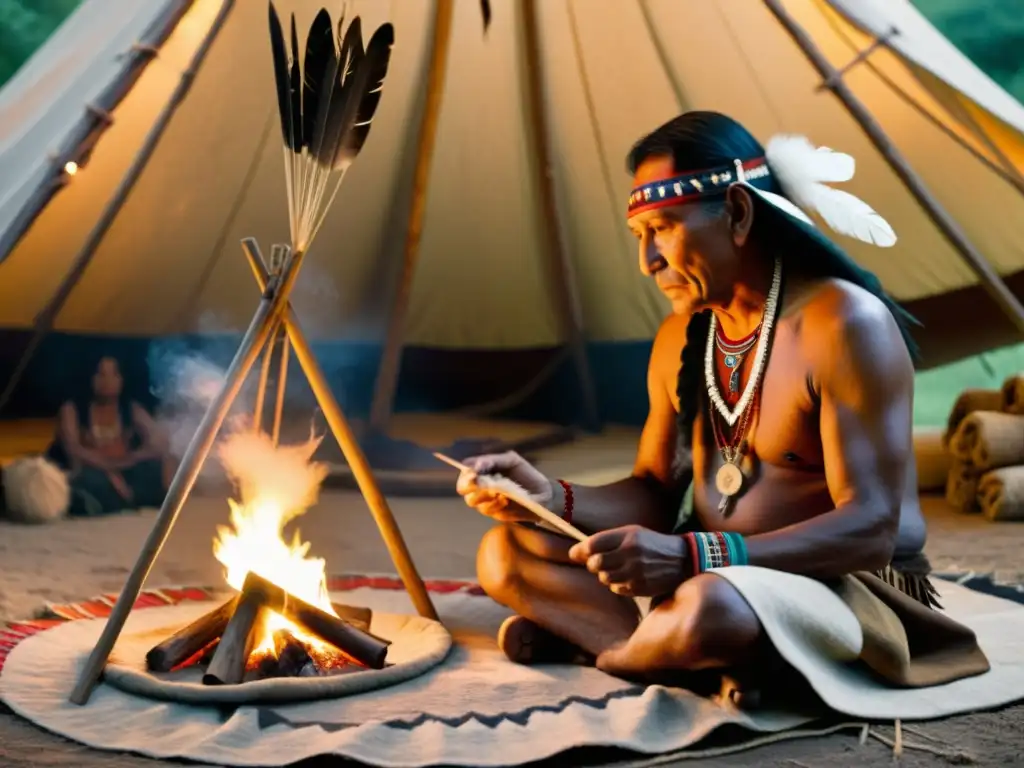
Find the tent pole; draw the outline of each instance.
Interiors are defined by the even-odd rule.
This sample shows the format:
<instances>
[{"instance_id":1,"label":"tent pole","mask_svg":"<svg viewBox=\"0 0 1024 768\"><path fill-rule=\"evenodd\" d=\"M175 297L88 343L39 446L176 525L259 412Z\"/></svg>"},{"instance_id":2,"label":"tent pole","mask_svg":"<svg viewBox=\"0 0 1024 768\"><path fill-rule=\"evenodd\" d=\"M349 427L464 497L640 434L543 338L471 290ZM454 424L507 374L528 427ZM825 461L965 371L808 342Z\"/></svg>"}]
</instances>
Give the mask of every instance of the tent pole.
<instances>
[{"instance_id":1,"label":"tent pole","mask_svg":"<svg viewBox=\"0 0 1024 768\"><path fill-rule=\"evenodd\" d=\"M880 125L845 83L835 68L817 47L810 36L785 9L781 0L764 0L765 4L819 73L826 85L843 104L906 187L946 239L963 258L989 294L1024 337L1024 307L981 253L974 247L958 224L928 189L920 177L888 138Z\"/></svg>"},{"instance_id":2,"label":"tent pole","mask_svg":"<svg viewBox=\"0 0 1024 768\"><path fill-rule=\"evenodd\" d=\"M369 423L370 430L382 433L386 431L392 412L400 370L404 336L413 280L417 264L426 209L426 197L443 94L454 7L454 0L436 0L431 50L426 81L425 102L419 125L411 203L403 252L403 263L374 390Z\"/></svg>"},{"instance_id":3,"label":"tent pole","mask_svg":"<svg viewBox=\"0 0 1024 768\"><path fill-rule=\"evenodd\" d=\"M567 343L573 356L581 390L584 426L589 430L599 431L601 427L595 384L587 353L582 306L573 264L566 241L564 212L559 209L552 160L546 108L543 90L540 40L536 0L524 0L522 7L527 114L533 147L536 153L537 185L540 196L542 223L553 263L552 270L555 281L557 308Z\"/></svg>"},{"instance_id":4,"label":"tent pole","mask_svg":"<svg viewBox=\"0 0 1024 768\"><path fill-rule=\"evenodd\" d=\"M126 201L156 148L165 130L190 89L196 74L232 10L235 0L223 0L221 7L166 104L154 123L141 147L104 210L90 232L84 244L73 261L71 267L46 305L36 318L30 342L0 397L0 412L5 407L43 338L52 328L58 315L89 265L104 237Z\"/></svg>"},{"instance_id":5,"label":"tent pole","mask_svg":"<svg viewBox=\"0 0 1024 768\"><path fill-rule=\"evenodd\" d=\"M0 264L8 257L51 199L68 184L68 179L63 170L68 162L81 160L83 154L88 155L111 122L110 114L131 91L148 66L158 58L160 49L193 5L195 0L177 0L177 5L172 11L146 30L142 37L124 57L124 65L108 86L86 105L82 115L52 157L53 168L61 170L57 176L41 183L16 215L8 229L0 233Z\"/></svg>"}]
</instances>

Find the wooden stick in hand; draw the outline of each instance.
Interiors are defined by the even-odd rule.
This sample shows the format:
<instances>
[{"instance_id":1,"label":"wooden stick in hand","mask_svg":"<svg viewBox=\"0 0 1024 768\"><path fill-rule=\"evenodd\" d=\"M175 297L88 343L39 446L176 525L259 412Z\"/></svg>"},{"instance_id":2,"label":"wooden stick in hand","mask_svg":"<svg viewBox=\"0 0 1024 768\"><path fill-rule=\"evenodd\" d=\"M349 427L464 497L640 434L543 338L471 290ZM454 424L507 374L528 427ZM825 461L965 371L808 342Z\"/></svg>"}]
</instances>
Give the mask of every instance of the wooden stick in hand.
<instances>
[{"instance_id":1,"label":"wooden stick in hand","mask_svg":"<svg viewBox=\"0 0 1024 768\"><path fill-rule=\"evenodd\" d=\"M542 521L554 527L564 534L579 541L585 541L588 537L578 529L538 503L527 497L510 493L504 489L491 487L486 489L504 496L529 511ZM466 471L477 474L472 468L436 451L433 455L440 460L461 471Z\"/></svg>"}]
</instances>

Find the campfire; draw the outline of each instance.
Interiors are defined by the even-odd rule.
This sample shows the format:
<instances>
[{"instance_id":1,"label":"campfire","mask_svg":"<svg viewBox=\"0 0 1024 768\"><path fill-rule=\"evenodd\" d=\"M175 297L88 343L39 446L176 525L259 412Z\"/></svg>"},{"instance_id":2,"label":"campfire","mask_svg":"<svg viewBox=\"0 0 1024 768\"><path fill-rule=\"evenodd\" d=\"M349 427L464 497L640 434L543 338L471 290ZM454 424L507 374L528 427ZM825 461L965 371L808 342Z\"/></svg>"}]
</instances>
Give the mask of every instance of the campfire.
<instances>
[{"instance_id":1,"label":"campfire","mask_svg":"<svg viewBox=\"0 0 1024 768\"><path fill-rule=\"evenodd\" d=\"M284 537L284 527L314 504L327 467L310 461L319 441L314 439L303 445L277 447L265 433L247 431L230 435L221 446L220 459L241 493L241 503L230 499L230 526L218 526L212 553L225 568L226 583L237 592L234 597L154 646L145 657L149 671L166 673L196 665L204 666L203 684L230 685L274 677L315 677L384 667L389 642L369 633L370 610L331 603L327 589L325 560L309 556L310 544L296 531L289 544Z\"/></svg>"}]
</instances>

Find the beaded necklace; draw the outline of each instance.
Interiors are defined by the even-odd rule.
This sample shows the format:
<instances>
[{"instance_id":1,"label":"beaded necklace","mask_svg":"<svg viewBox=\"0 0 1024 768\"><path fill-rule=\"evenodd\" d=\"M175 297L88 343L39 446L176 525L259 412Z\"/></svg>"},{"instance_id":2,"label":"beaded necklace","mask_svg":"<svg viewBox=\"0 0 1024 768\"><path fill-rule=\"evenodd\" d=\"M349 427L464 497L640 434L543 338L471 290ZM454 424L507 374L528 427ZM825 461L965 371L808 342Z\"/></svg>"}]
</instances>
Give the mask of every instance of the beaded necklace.
<instances>
[{"instance_id":1,"label":"beaded necklace","mask_svg":"<svg viewBox=\"0 0 1024 768\"><path fill-rule=\"evenodd\" d=\"M722 353L725 366L730 371L729 382L729 397L732 399L736 397L739 391L739 381L742 368L742 363L746 355L754 346L757 341L761 327L760 322L753 332L738 341L733 341L727 338L719 326L715 335L716 348Z\"/></svg>"},{"instance_id":2,"label":"beaded necklace","mask_svg":"<svg viewBox=\"0 0 1024 768\"><path fill-rule=\"evenodd\" d=\"M771 285L758 329L752 335L757 339L757 348L750 377L737 404L730 410L719 391L714 361L715 350L718 345L718 321L712 313L705 358L705 381L709 400L715 408L709 410L717 446L724 460L715 477L716 487L722 498L719 507L720 513L727 515L743 486L745 478L740 465L747 450L746 433L757 409L755 399L762 381L767 359L772 330L776 317L781 286L782 260L776 257ZM735 427L730 440L726 441L718 424L719 416L731 427ZM731 367L730 384L735 377L738 385L739 362ZM739 343L753 345L755 339L748 337Z\"/></svg>"}]
</instances>

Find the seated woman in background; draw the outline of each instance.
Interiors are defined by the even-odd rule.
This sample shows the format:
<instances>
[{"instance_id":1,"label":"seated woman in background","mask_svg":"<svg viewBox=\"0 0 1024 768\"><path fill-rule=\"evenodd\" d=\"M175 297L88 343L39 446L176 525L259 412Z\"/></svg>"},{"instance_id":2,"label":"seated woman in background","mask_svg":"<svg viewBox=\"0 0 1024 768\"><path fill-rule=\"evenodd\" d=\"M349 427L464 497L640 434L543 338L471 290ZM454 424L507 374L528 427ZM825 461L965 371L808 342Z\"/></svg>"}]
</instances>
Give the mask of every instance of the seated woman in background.
<instances>
[{"instance_id":1,"label":"seated woman in background","mask_svg":"<svg viewBox=\"0 0 1024 768\"><path fill-rule=\"evenodd\" d=\"M68 470L72 493L70 516L92 516L145 507L161 506L164 498L171 468L167 458L166 442L154 420L144 408L124 395L122 375L117 359L103 356L99 361L92 378L90 395L70 400L61 407L56 439L48 454L48 458Z\"/></svg>"}]
</instances>

